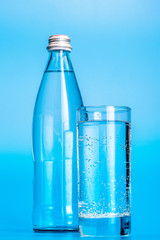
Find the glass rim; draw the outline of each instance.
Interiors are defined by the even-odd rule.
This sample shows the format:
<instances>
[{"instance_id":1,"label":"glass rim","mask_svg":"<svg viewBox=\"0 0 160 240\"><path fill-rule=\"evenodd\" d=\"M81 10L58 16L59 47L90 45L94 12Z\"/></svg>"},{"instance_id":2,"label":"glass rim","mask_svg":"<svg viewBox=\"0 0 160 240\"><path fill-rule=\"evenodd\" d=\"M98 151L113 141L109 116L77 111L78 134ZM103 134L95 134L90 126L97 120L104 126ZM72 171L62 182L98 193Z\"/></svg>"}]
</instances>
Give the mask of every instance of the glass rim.
<instances>
[{"instance_id":1,"label":"glass rim","mask_svg":"<svg viewBox=\"0 0 160 240\"><path fill-rule=\"evenodd\" d=\"M98 106L94 105L92 106L84 106L76 109L77 113L78 112L82 110L88 110L89 112L93 112L97 110L101 111L102 112L112 111L114 110L116 112L130 112L131 110L131 108L127 106L123 106L107 105L100 105Z\"/></svg>"}]
</instances>

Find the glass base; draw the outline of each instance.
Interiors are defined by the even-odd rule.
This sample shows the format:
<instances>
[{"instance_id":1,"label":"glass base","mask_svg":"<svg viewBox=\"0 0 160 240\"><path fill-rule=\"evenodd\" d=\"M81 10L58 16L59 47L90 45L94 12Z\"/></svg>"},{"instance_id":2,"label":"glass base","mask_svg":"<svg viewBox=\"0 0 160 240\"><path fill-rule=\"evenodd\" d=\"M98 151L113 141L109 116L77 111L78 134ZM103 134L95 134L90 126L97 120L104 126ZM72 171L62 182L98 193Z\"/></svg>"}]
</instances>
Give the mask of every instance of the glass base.
<instances>
[{"instance_id":1,"label":"glass base","mask_svg":"<svg viewBox=\"0 0 160 240\"><path fill-rule=\"evenodd\" d=\"M81 235L88 236L112 236L126 236L130 234L131 232L131 216L125 216L123 217L118 217L94 218L80 218L79 221L79 227Z\"/></svg>"}]
</instances>

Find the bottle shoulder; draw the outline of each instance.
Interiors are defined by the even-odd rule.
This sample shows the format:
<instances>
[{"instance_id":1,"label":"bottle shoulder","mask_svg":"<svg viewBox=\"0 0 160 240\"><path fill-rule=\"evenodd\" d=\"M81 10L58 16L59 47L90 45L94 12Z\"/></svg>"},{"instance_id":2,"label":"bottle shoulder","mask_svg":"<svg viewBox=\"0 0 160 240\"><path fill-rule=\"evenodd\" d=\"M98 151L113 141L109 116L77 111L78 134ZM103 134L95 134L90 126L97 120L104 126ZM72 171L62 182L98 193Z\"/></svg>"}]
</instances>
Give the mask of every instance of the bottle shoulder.
<instances>
[{"instance_id":1,"label":"bottle shoulder","mask_svg":"<svg viewBox=\"0 0 160 240\"><path fill-rule=\"evenodd\" d=\"M42 80L38 93L35 105L35 111L40 113L49 111L53 111L53 109L56 109L57 113L61 111L61 109L65 107L67 109L75 109L82 106L83 105L81 96L77 82L73 71L69 72L68 71L64 72L45 72L43 76Z\"/></svg>"}]
</instances>

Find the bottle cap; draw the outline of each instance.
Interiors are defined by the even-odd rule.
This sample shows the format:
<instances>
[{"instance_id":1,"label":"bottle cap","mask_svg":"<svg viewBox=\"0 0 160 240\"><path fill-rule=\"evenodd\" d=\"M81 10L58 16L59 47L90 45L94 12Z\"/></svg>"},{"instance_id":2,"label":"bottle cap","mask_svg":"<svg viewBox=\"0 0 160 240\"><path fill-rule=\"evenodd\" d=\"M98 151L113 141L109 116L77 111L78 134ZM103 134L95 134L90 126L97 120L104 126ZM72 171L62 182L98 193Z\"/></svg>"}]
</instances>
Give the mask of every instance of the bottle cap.
<instances>
[{"instance_id":1,"label":"bottle cap","mask_svg":"<svg viewBox=\"0 0 160 240\"><path fill-rule=\"evenodd\" d=\"M47 49L48 51L55 50L62 50L71 51L72 49L71 45L70 44L70 38L68 36L64 35L53 35L49 37L49 46L48 44Z\"/></svg>"}]
</instances>

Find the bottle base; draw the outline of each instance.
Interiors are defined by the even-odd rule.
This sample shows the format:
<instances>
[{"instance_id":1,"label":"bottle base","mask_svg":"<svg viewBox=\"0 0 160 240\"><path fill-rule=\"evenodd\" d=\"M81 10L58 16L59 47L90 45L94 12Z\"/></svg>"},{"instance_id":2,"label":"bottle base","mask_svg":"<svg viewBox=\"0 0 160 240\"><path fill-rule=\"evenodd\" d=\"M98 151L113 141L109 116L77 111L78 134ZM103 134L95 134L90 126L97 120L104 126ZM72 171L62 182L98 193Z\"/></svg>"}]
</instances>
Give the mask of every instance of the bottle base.
<instances>
[{"instance_id":1,"label":"bottle base","mask_svg":"<svg viewBox=\"0 0 160 240\"><path fill-rule=\"evenodd\" d=\"M33 227L33 231L36 232L77 232L80 230L77 228L71 228L57 227L43 227L45 228L41 227L42 228L37 227Z\"/></svg>"}]
</instances>

